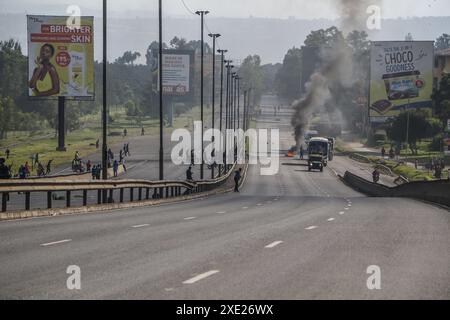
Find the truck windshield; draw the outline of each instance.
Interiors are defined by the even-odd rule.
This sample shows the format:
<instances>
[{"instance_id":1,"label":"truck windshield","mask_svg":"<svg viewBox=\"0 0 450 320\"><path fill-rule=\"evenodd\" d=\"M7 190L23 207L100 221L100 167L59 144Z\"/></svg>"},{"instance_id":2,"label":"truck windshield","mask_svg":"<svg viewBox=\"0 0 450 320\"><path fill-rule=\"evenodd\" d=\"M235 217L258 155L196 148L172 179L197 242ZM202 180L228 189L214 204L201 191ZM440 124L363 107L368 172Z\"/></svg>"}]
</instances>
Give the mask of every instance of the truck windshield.
<instances>
[{"instance_id":1,"label":"truck windshield","mask_svg":"<svg viewBox=\"0 0 450 320\"><path fill-rule=\"evenodd\" d=\"M309 153L312 154L320 154L324 155L327 154L327 149L328 145L326 143L322 142L310 142L309 145Z\"/></svg>"}]
</instances>

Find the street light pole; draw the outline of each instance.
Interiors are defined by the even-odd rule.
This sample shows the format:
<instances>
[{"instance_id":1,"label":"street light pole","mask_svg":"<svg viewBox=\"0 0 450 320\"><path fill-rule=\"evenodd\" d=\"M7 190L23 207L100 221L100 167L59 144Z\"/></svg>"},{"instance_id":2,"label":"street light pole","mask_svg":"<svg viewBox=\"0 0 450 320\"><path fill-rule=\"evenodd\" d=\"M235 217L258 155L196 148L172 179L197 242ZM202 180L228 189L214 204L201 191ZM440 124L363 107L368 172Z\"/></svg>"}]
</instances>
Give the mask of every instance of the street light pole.
<instances>
[{"instance_id":1,"label":"street light pole","mask_svg":"<svg viewBox=\"0 0 450 320\"><path fill-rule=\"evenodd\" d=\"M213 60L212 81L212 124L213 134L212 141L215 142L214 130L215 126L215 65L216 67L215 58L215 52L216 54L215 47L216 39L222 35L218 34L214 34L210 33L209 36L213 38ZM214 165L212 165L211 168L211 178L214 179ZM216 156L215 153L215 149L214 152L214 157Z\"/></svg>"},{"instance_id":2,"label":"street light pole","mask_svg":"<svg viewBox=\"0 0 450 320\"><path fill-rule=\"evenodd\" d=\"M234 73L233 93L233 129L236 130L236 118L237 120L236 110L237 102L236 104L237 88L237 80L238 76L237 73Z\"/></svg>"},{"instance_id":3,"label":"street light pole","mask_svg":"<svg viewBox=\"0 0 450 320\"><path fill-rule=\"evenodd\" d=\"M221 134L221 138L222 138L222 126L223 106L223 80L224 62L224 53L228 52L226 51L228 50L222 50L220 49L216 51L221 54L221 76L220 103L220 114L219 127ZM219 165L219 176L221 172L221 165ZM221 146L223 146L223 142L221 139L220 143ZM223 153L222 155L218 155L223 157Z\"/></svg>"},{"instance_id":4,"label":"street light pole","mask_svg":"<svg viewBox=\"0 0 450 320\"><path fill-rule=\"evenodd\" d=\"M203 108L204 92L203 94L204 88L204 15L208 14L210 12L208 11L196 11L196 14L200 16L201 18L201 91L201 97L200 101L201 113L201 137L202 135L201 143L201 158L200 173L200 177L203 181L204 177L204 158L203 131L204 127Z\"/></svg>"},{"instance_id":5,"label":"street light pole","mask_svg":"<svg viewBox=\"0 0 450 320\"><path fill-rule=\"evenodd\" d=\"M238 76L236 77L237 79L237 129L241 128L240 127L240 81L242 78Z\"/></svg>"},{"instance_id":6,"label":"street light pole","mask_svg":"<svg viewBox=\"0 0 450 320\"><path fill-rule=\"evenodd\" d=\"M106 70L107 58L107 1L103 0L103 80L103 93L102 122L102 178L107 181L107 119L107 92L106 88L107 84ZM106 198L103 192L103 202L106 202Z\"/></svg>"},{"instance_id":7,"label":"street light pole","mask_svg":"<svg viewBox=\"0 0 450 320\"><path fill-rule=\"evenodd\" d=\"M245 131L247 130L246 126L247 110L247 90L244 90L244 100L243 105L244 103L243 110L243 124L242 122L243 130Z\"/></svg>"},{"instance_id":8,"label":"street light pole","mask_svg":"<svg viewBox=\"0 0 450 320\"><path fill-rule=\"evenodd\" d=\"M227 164L227 136L226 132L230 125L229 117L230 107L229 109L230 97L230 89L231 91L230 82L230 76L231 70L233 66L229 64L233 61L231 60L225 60L227 72L227 80L226 93L226 97L225 110L226 108L225 117L225 135L224 148L225 152L224 167L224 172L228 171Z\"/></svg>"},{"instance_id":9,"label":"street light pole","mask_svg":"<svg viewBox=\"0 0 450 320\"><path fill-rule=\"evenodd\" d=\"M162 0L159 0L159 76L159 109L160 107L159 114L160 126L159 131L160 137L159 160L159 180L164 180L164 160L163 137L163 75L163 54L162 31ZM161 192L162 194L162 189Z\"/></svg>"}]
</instances>

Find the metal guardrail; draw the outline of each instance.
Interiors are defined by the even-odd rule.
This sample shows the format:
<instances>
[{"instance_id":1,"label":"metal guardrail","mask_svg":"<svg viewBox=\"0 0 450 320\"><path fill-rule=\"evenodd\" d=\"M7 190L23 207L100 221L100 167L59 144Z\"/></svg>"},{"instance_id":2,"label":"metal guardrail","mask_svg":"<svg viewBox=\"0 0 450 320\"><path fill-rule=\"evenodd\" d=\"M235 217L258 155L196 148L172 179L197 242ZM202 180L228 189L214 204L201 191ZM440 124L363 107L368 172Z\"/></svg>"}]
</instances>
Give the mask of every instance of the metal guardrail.
<instances>
[{"instance_id":1,"label":"metal guardrail","mask_svg":"<svg viewBox=\"0 0 450 320\"><path fill-rule=\"evenodd\" d=\"M138 190L137 201L175 197L208 191L217 187L225 183L235 168L236 164L232 164L225 174L215 179L198 181L167 180L163 181L131 180L109 180L105 181L99 180L86 181L74 180L39 179L27 180L0 180L1 208L1 212L6 212L10 193L16 193L23 194L25 199L25 210L29 211L31 207L31 193L35 193L39 192L47 194L47 209L51 209L53 205L54 195L58 192L65 192L66 208L71 207L72 193L78 191L82 191L82 206L88 206L88 192L97 191L97 204L112 203L114 198L114 191L119 190L119 202L123 204L125 190L129 188L129 202L134 202L134 190ZM154 193L150 196L151 190Z\"/></svg>"}]
</instances>

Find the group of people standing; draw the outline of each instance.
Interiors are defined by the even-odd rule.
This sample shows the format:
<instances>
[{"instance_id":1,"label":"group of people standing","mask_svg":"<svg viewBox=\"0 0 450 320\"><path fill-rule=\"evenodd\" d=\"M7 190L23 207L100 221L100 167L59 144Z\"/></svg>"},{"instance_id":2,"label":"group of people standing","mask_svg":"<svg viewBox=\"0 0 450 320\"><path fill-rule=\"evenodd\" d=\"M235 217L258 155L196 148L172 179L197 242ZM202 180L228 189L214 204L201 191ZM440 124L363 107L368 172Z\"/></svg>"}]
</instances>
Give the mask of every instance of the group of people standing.
<instances>
[{"instance_id":1,"label":"group of people standing","mask_svg":"<svg viewBox=\"0 0 450 320\"><path fill-rule=\"evenodd\" d=\"M16 174L13 173L13 164L7 165L5 160L10 159L11 155L11 151L8 147L5 151L6 158L2 158L2 164L1 171L2 169L1 178L3 179L16 178L25 179L31 176L32 171L36 168L36 173L38 177L49 175L51 172L51 166L53 159L48 160L45 166L42 163L39 158L39 153L36 153L31 156L31 166L27 160L24 164L20 165Z\"/></svg>"}]
</instances>

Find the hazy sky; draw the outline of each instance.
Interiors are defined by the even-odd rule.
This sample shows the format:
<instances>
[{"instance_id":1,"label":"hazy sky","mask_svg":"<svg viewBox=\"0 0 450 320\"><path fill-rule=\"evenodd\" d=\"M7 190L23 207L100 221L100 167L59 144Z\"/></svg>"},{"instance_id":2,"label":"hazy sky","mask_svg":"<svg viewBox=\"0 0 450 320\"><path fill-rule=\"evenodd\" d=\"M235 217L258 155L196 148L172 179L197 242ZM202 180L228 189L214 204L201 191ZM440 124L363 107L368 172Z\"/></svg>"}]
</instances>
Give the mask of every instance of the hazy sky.
<instances>
[{"instance_id":1,"label":"hazy sky","mask_svg":"<svg viewBox=\"0 0 450 320\"><path fill-rule=\"evenodd\" d=\"M164 11L165 15L185 16L189 14L188 10L197 10L201 9L210 10L212 15L219 17L257 17L286 18L290 16L309 19L322 18L335 18L339 17L332 4L337 0L163 0ZM67 5L74 4L79 5L83 11L82 14L94 14L101 9L102 0L0 0L1 13L15 12L20 13L25 12L36 14L40 13L55 14L63 14ZM383 18L409 17L416 16L450 16L450 0L384 0ZM108 5L111 14L115 16L130 16L142 16L150 12L155 13L157 8L158 0L109 0ZM189 9L184 8L183 1L186 5Z\"/></svg>"}]
</instances>

